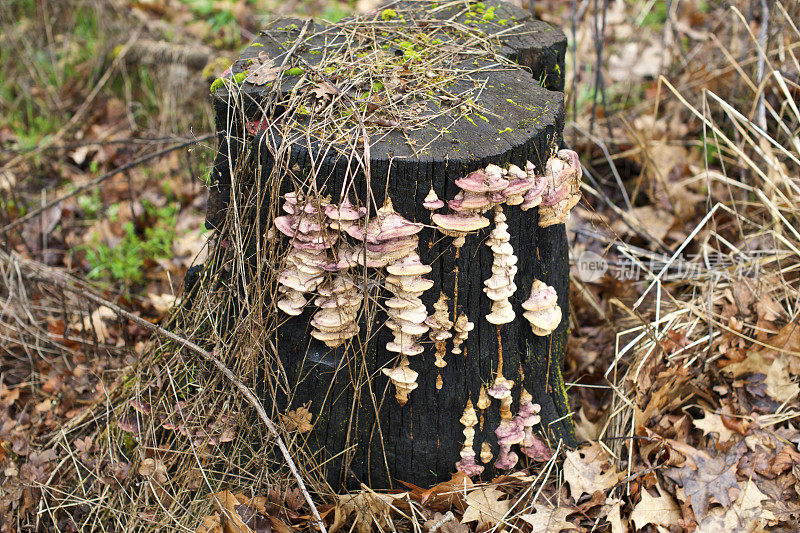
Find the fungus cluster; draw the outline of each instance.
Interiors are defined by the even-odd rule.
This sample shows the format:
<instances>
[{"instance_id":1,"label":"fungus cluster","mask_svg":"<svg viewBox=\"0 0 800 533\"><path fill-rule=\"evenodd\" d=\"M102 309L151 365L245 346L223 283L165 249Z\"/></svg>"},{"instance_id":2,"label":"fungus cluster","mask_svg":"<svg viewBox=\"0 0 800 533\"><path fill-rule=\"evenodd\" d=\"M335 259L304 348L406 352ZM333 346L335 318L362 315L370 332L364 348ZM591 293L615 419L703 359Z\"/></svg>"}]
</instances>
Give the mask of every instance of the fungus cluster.
<instances>
[{"instance_id":1,"label":"fungus cluster","mask_svg":"<svg viewBox=\"0 0 800 533\"><path fill-rule=\"evenodd\" d=\"M502 375L502 371L498 368L498 374L492 386L488 391L489 395L500 401L500 422L495 432L500 450L495 466L500 469L509 469L514 467L518 460L517 454L511 450L511 446L523 441L525 434L522 424L517 418L512 416L511 410L513 381L507 379Z\"/></svg>"},{"instance_id":2,"label":"fungus cluster","mask_svg":"<svg viewBox=\"0 0 800 533\"><path fill-rule=\"evenodd\" d=\"M470 322L466 314L461 312L455 321L454 328L455 334L453 340L453 347L451 352L456 355L462 353L461 345L468 337L469 332L474 329L474 323Z\"/></svg>"},{"instance_id":3,"label":"fungus cluster","mask_svg":"<svg viewBox=\"0 0 800 533\"><path fill-rule=\"evenodd\" d=\"M420 297L433 286L433 282L422 277L431 271L431 266L422 264L417 253L418 239L417 235L423 226L409 221L394 210L391 200L387 199L385 203L367 224L365 230L353 225L342 228L351 236L363 242L351 256L357 263L370 268L386 268L385 287L393 295L385 302L388 318L386 325L393 333L394 339L387 344L386 349L401 355L400 363L393 369L383 368L383 373L389 377L396 389L396 398L402 406L408 401L408 394L417 387L416 379L419 375L410 368L407 357L421 354L425 348L418 341L430 327L425 323L428 316L426 308Z\"/></svg>"},{"instance_id":4,"label":"fungus cluster","mask_svg":"<svg viewBox=\"0 0 800 533\"><path fill-rule=\"evenodd\" d=\"M439 369L444 368L447 364L444 358L446 351L447 340L453 337L451 330L455 324L449 319L448 298L444 293L441 293L439 298L434 305L434 313L427 318L425 323L429 328L428 334L436 349L434 365ZM441 376L441 372L438 373L436 387L440 390L442 385Z\"/></svg>"},{"instance_id":5,"label":"fungus cluster","mask_svg":"<svg viewBox=\"0 0 800 533\"><path fill-rule=\"evenodd\" d=\"M554 288L539 280L534 280L529 298L521 306L526 310L523 316L528 320L535 335L542 336L546 336L556 329L561 322L562 314L561 310L557 303L557 294Z\"/></svg>"},{"instance_id":6,"label":"fungus cluster","mask_svg":"<svg viewBox=\"0 0 800 533\"><path fill-rule=\"evenodd\" d=\"M324 281L326 269L329 263L327 250L331 248L338 239L338 235L328 229L325 215L326 201L302 198L296 193L289 193L284 196L283 210L288 214L274 218L274 225L281 233L291 238L291 247L286 258L286 266L279 275L279 291L282 295L277 302L277 307L289 315L296 316L302 313L303 307L308 303L305 294L315 291Z\"/></svg>"},{"instance_id":7,"label":"fungus cluster","mask_svg":"<svg viewBox=\"0 0 800 533\"><path fill-rule=\"evenodd\" d=\"M484 467L477 464L475 460L476 454L474 450L474 441L475 431L474 427L479 423L471 399L468 399L467 404L459 421L465 428L463 432L465 439L460 454L461 460L456 463L457 470L469 476L477 475L483 472Z\"/></svg>"},{"instance_id":8,"label":"fungus cluster","mask_svg":"<svg viewBox=\"0 0 800 533\"><path fill-rule=\"evenodd\" d=\"M515 313L509 299L513 295L517 288L514 281L517 269L517 258L511 245L505 216L501 206L496 205L494 218L495 226L486 242L493 252L492 276L484 282L485 286L484 291L493 302L491 311L486 317L487 321L498 326L513 321L515 317Z\"/></svg>"},{"instance_id":9,"label":"fungus cluster","mask_svg":"<svg viewBox=\"0 0 800 533\"><path fill-rule=\"evenodd\" d=\"M539 413L541 409L540 405L532 403L532 397L528 391L523 388L520 397L520 406L516 418L523 428L524 433L524 437L520 445L521 450L530 458L538 461L547 460L551 457L550 451L547 447L533 432L533 426L540 422L540 418Z\"/></svg>"},{"instance_id":10,"label":"fungus cluster","mask_svg":"<svg viewBox=\"0 0 800 533\"><path fill-rule=\"evenodd\" d=\"M580 191L582 171L577 153L571 150L562 149L553 157L549 158L546 164L545 174L546 188L543 194L541 205L539 209L539 226L544 228L549 226L566 222L569 217L571 208L579 202L581 197Z\"/></svg>"}]
</instances>

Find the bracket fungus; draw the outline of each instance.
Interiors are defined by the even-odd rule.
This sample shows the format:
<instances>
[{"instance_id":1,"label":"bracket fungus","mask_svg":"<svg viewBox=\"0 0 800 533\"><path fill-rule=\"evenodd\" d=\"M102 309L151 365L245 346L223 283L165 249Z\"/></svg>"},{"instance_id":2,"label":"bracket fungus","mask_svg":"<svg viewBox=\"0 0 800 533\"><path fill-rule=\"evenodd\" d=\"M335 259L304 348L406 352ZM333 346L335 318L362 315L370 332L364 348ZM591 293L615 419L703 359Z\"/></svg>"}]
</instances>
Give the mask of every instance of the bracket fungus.
<instances>
[{"instance_id":1,"label":"bracket fungus","mask_svg":"<svg viewBox=\"0 0 800 533\"><path fill-rule=\"evenodd\" d=\"M405 356L412 356L420 354L424 349L419 342L420 337L428 331L429 327L425 322L428 317L426 308L420 297L426 291L432 287L434 282L421 277L431 271L431 267L421 263L416 252L412 252L405 257L387 266L388 275L385 280L385 286L394 295L385 302L389 319L386 324L394 333L394 340L387 344L387 350L400 353Z\"/></svg>"},{"instance_id":2,"label":"bracket fungus","mask_svg":"<svg viewBox=\"0 0 800 533\"><path fill-rule=\"evenodd\" d=\"M539 214L539 226L544 228L556 224L564 223L569 218L570 210L582 199L580 190L582 173L580 162L576 152L566 149L561 149L555 156L548 159L545 171L546 188L543 194Z\"/></svg>"},{"instance_id":3,"label":"bracket fungus","mask_svg":"<svg viewBox=\"0 0 800 533\"><path fill-rule=\"evenodd\" d=\"M448 365L444 358L446 351L447 340L453 337L451 330L454 324L449 318L448 299L446 295L442 292L438 300L434 304L434 313L426 319L425 324L430 328L428 334L436 349L434 365L440 369ZM441 379L441 372L438 373L436 385L437 389L441 389L443 383Z\"/></svg>"},{"instance_id":4,"label":"bracket fungus","mask_svg":"<svg viewBox=\"0 0 800 533\"><path fill-rule=\"evenodd\" d=\"M444 207L445 203L439 198L432 186L423 202L423 207L431 211L434 211Z\"/></svg>"},{"instance_id":5,"label":"bracket fungus","mask_svg":"<svg viewBox=\"0 0 800 533\"><path fill-rule=\"evenodd\" d=\"M392 369L385 368L381 370L392 382L395 386L395 398L401 406L405 405L408 400L408 394L418 387L417 381L418 373L410 368L408 359L404 356L399 365Z\"/></svg>"},{"instance_id":6,"label":"bracket fungus","mask_svg":"<svg viewBox=\"0 0 800 533\"><path fill-rule=\"evenodd\" d=\"M325 280L325 267L328 263L327 251L338 239L338 235L328 230L324 212L327 204L324 200L314 199L303 200L297 193L290 193L284 196L285 201L283 208L287 215L276 217L274 221L275 228L283 234L292 238L291 247L286 258L286 264L278 277L280 297L277 303L278 308L290 316L300 315L307 302L304 294L314 291Z\"/></svg>"},{"instance_id":7,"label":"bracket fungus","mask_svg":"<svg viewBox=\"0 0 800 533\"><path fill-rule=\"evenodd\" d=\"M385 203L367 223L365 229L358 225L348 225L344 229L352 237L364 243L358 247L352 256L357 263L372 268L381 268L406 256L417 248L418 240L416 235L423 228L422 224L410 222L394 210L391 200L388 197Z\"/></svg>"},{"instance_id":8,"label":"bracket fungus","mask_svg":"<svg viewBox=\"0 0 800 533\"><path fill-rule=\"evenodd\" d=\"M340 272L329 281L323 284L317 291L319 295L314 302L319 308L312 317L311 324L313 328L311 335L332 348L338 347L348 339L358 334L359 330L357 318L363 300L362 289L347 272Z\"/></svg>"},{"instance_id":9,"label":"bracket fungus","mask_svg":"<svg viewBox=\"0 0 800 533\"><path fill-rule=\"evenodd\" d=\"M562 312L557 303L557 294L554 288L539 280L534 280L529 298L521 306L527 311L522 315L529 321L534 334L540 336L546 336L550 334L557 328L561 321L562 317Z\"/></svg>"},{"instance_id":10,"label":"bracket fungus","mask_svg":"<svg viewBox=\"0 0 800 533\"><path fill-rule=\"evenodd\" d=\"M500 449L495 465L498 469L509 469L514 467L518 461L518 455L510 449L512 445L522 442L525 436L524 430L521 420L512 416L511 411L513 381L505 378L502 374L502 369L498 367L498 373L493 385L487 393L500 401L500 423L495 431Z\"/></svg>"},{"instance_id":11,"label":"bracket fungus","mask_svg":"<svg viewBox=\"0 0 800 533\"><path fill-rule=\"evenodd\" d=\"M457 470L469 476L477 475L483 472L484 467L477 464L475 460L476 454L474 450L474 441L475 431L474 427L479 423L471 399L468 399L467 404L459 421L465 428L463 432L465 438L461 452L460 451L461 460L456 463Z\"/></svg>"},{"instance_id":12,"label":"bracket fungus","mask_svg":"<svg viewBox=\"0 0 800 533\"><path fill-rule=\"evenodd\" d=\"M454 325L455 335L454 334L452 353L457 355L462 353L461 345L468 337L469 332L474 329L474 323L470 322L466 314L462 312L457 318Z\"/></svg>"},{"instance_id":13,"label":"bracket fungus","mask_svg":"<svg viewBox=\"0 0 800 533\"><path fill-rule=\"evenodd\" d=\"M496 205L494 218L495 226L486 242L493 252L492 276L484 282L485 286L484 291L493 302L491 311L486 317L487 321L498 326L514 321L515 313L509 301L509 297L513 295L517 288L514 281L517 270L517 258L510 243L510 236L502 206Z\"/></svg>"},{"instance_id":14,"label":"bracket fungus","mask_svg":"<svg viewBox=\"0 0 800 533\"><path fill-rule=\"evenodd\" d=\"M550 458L543 459L549 451L547 447L533 432L533 426L539 423L541 419L539 413L541 409L540 405L532 403L532 397L528 391L523 388L520 397L520 406L516 418L523 428L524 437L520 445L521 450L529 457L535 460L545 460Z\"/></svg>"}]
</instances>

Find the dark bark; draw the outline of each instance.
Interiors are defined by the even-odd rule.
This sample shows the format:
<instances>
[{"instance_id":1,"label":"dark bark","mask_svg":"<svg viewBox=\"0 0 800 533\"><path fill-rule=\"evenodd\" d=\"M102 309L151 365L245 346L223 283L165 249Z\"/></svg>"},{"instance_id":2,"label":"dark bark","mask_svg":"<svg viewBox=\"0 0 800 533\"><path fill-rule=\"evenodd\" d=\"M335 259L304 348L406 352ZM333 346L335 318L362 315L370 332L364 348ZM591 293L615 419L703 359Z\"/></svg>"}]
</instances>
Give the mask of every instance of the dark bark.
<instances>
[{"instance_id":1,"label":"dark bark","mask_svg":"<svg viewBox=\"0 0 800 533\"><path fill-rule=\"evenodd\" d=\"M371 326L362 322L362 331L373 334L369 339L362 336L363 357L345 356L343 349L331 350L309 337L312 309L280 326L277 347L290 384L296 386L292 397L279 401L281 409L293 409L311 400L316 425L308 445L322 451L327 477L334 487L362 482L374 487L391 486L397 479L423 485L446 479L454 471L464 437L459 419L469 397L476 403L481 385L492 382L498 361L497 328L485 320L492 302L483 294L483 281L491 276L492 252L484 243L491 227L467 238L457 261L450 240L427 226L420 234L420 257L434 269L427 277L436 283L423 297L429 312L441 291L452 298L458 265L458 306L475 324L461 356L448 353L441 374L445 386L437 391L433 347L429 344L423 354L411 358L411 365L419 374L419 385L402 408L394 398L394 389L379 369L392 365L397 355L384 349L392 335L383 325L385 314L378 309ZM523 26L501 41L500 52L528 69L496 70L483 75L489 79L478 103L489 112L468 116L453 123L450 117L441 117L425 128L408 133L426 150L417 153L398 130L371 145L371 177L369 185L362 174L356 178L356 197L365 206L368 188L379 202L388 194L398 212L409 220L430 224L430 213L421 204L431 185L441 199L452 199L458 190L454 180L489 163L523 165L530 159L540 170L555 147L563 145L564 108L562 92L566 40L562 32L538 21L531 21L529 12L508 5L497 4L496 17ZM560 369L567 340L569 273L567 239L563 224L539 229L537 209L524 212L510 205L505 208L519 269L515 279L518 289L512 300L518 319L502 328L505 377L515 381L513 411L517 410L521 382L541 406L542 424L535 429L554 447L561 438L568 446L575 442ZM243 113L228 106L227 90L218 91L215 98L220 150L214 168L215 183L209 204L208 226L221 226L230 189L230 154L238 154L245 139L242 121L257 119L263 88L245 85L242 91ZM535 278L555 287L564 317L558 329L546 338L533 335L521 308ZM299 31L282 20L243 53L244 61L262 50L279 59ZM319 187L336 202L348 164L346 156L334 154L317 161ZM500 418L496 399L484 414L482 430L476 427L475 448L487 440L498 455L494 431ZM322 147L294 144L290 163L307 168ZM364 381L365 372L371 387L354 390L353 381ZM261 150L261 165L273 165L268 150ZM301 49L296 51L311 64L316 58ZM439 10L437 18L449 18L456 13ZM309 31L324 34L326 28L316 25ZM496 472L488 465L484 479ZM505 29L486 27L488 34ZM262 135L247 142L263 143ZM438 136L443 127L450 134Z\"/></svg>"}]
</instances>

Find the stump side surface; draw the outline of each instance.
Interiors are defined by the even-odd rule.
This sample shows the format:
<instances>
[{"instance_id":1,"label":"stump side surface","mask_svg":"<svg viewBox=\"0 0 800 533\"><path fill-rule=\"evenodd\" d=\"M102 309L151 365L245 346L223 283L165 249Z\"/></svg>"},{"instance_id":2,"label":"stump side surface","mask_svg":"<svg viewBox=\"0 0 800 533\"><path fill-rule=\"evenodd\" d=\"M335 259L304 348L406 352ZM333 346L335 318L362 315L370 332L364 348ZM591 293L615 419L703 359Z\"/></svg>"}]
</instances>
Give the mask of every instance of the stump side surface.
<instances>
[{"instance_id":1,"label":"stump side surface","mask_svg":"<svg viewBox=\"0 0 800 533\"><path fill-rule=\"evenodd\" d=\"M390 486L398 479L424 485L447 479L460 455L463 427L457 422L469 397L475 404L480 386L491 382L497 365L497 332L484 318L492 304L483 293L483 281L491 276L492 252L484 243L491 227L467 238L458 261L458 305L476 325L466 342L466 355L447 355L448 365L441 370L444 387L437 391L432 345L410 362L419 375L419 385L402 408L395 400L393 388L379 369L392 364L397 355L384 349L392 335L382 324L387 316L378 308L370 339L362 338L365 348L355 360L341 349L331 350L311 338L309 322L314 309L288 321L279 328L278 349L289 382L298 385L290 398L279 399L280 409L293 409L311 400L316 423L309 445L325 448L329 480L335 487L363 482L373 487ZM522 165L529 159L541 169L555 146L561 146L564 121L563 94L540 87L539 81L553 89L563 89L563 66L566 43L562 33L538 21L530 21L528 12L503 4L496 4L498 16L516 17L526 31L507 37L499 45L502 54L529 68L487 71L479 105L484 110L457 119L443 114L425 128L406 132L393 129L371 138L371 177L357 174L353 196L364 205L368 189L375 198L391 197L396 210L407 219L429 225L420 234L420 257L434 269L427 277L436 284L422 297L429 311L442 290L453 299L456 265L450 238L443 238L430 227L430 213L421 203L431 186L444 201L458 193L454 180L489 163ZM567 336L569 274L567 240L563 225L539 229L537 212L505 207L513 245L519 257L516 295L511 299L518 319L502 328L505 376L515 381L513 411L517 409L521 383L542 407L543 426L537 429L552 442L573 440L560 370ZM320 158L327 146L306 142L293 145L289 164L308 169L315 160L318 186L336 202L349 166L348 155L334 150ZM565 317L557 330L547 337L534 336L520 309L535 278L555 287ZM265 143L274 142L274 132L268 130L253 137L244 135L244 126L229 119L238 115L229 108L225 90L215 96L220 142L237 135L259 150L264 169L274 164ZM245 60L264 50L278 58L297 36L303 21L278 23L242 55ZM219 228L226 205L228 154L222 149L215 174L219 184L210 201L209 224ZM484 440L491 443L496 458L497 448L493 431L500 419L495 400L476 429L476 452ZM245 108L256 106L265 89L245 86ZM323 26L308 27L322 42L335 43L335 33ZM351 383L355 375L371 375L371 390L354 391ZM316 59L312 46L295 53L307 54L309 65ZM282 193L292 189L288 179L282 184ZM484 477L492 477L493 469L488 467ZM437 17L454 16L443 10ZM409 147L408 135L418 144ZM429 101L428 112L437 111ZM375 294L379 301L387 294ZM355 444L355 450L341 454Z\"/></svg>"}]
</instances>

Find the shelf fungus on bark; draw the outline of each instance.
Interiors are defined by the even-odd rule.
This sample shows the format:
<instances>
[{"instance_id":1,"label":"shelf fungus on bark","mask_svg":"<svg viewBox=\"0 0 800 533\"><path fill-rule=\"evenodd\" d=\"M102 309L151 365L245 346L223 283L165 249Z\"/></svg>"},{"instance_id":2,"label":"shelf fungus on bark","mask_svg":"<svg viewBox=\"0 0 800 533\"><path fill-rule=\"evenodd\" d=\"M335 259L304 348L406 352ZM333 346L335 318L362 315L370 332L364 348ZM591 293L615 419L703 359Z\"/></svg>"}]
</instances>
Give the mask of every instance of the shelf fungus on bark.
<instances>
[{"instance_id":1,"label":"shelf fungus on bark","mask_svg":"<svg viewBox=\"0 0 800 533\"><path fill-rule=\"evenodd\" d=\"M406 256L417 248L418 242L417 234L423 228L422 224L410 222L394 210L391 200L387 198L385 203L367 223L365 229L359 224L345 225L344 230L352 237L364 243L356 248L352 258L359 264L372 268L381 268Z\"/></svg>"},{"instance_id":2,"label":"shelf fungus on bark","mask_svg":"<svg viewBox=\"0 0 800 533\"><path fill-rule=\"evenodd\" d=\"M319 307L310 321L313 328L311 336L323 342L333 349L358 334L359 330L357 322L358 314L363 300L362 289L348 273L344 271L338 273L329 281L320 286L317 292L319 296L315 299L314 304Z\"/></svg>"},{"instance_id":3,"label":"shelf fungus on bark","mask_svg":"<svg viewBox=\"0 0 800 533\"><path fill-rule=\"evenodd\" d=\"M389 351L397 352L405 356L413 356L422 353L424 349L419 342L420 337L430 329L425 322L428 317L426 308L420 297L426 291L432 287L434 282L421 277L431 271L431 267L421 263L415 251L405 257L387 266L388 275L385 279L385 287L394 295L386 301L388 319L386 325L394 332L394 340L388 343L386 347Z\"/></svg>"},{"instance_id":4,"label":"shelf fungus on bark","mask_svg":"<svg viewBox=\"0 0 800 533\"><path fill-rule=\"evenodd\" d=\"M514 382L505 378L498 368L498 374L493 385L488 391L489 395L500 401L500 422L495 432L500 450L495 466L500 469L511 469L518 463L518 455L510 449L512 445L521 443L525 436L522 422L511 414L512 397L511 392Z\"/></svg>"},{"instance_id":5,"label":"shelf fungus on bark","mask_svg":"<svg viewBox=\"0 0 800 533\"><path fill-rule=\"evenodd\" d=\"M525 204L525 196L530 190L535 189L540 186L543 191L543 178L535 176L533 172L533 165L528 161L525 168L530 168L530 171L524 171L515 165L511 164L508 169L507 174L509 181L507 186L502 192L505 198L505 204L511 206Z\"/></svg>"},{"instance_id":6,"label":"shelf fungus on bark","mask_svg":"<svg viewBox=\"0 0 800 533\"><path fill-rule=\"evenodd\" d=\"M427 210L434 211L444 207L445 203L439 199L434 189L431 187L423 202L423 205Z\"/></svg>"},{"instance_id":7,"label":"shelf fungus on bark","mask_svg":"<svg viewBox=\"0 0 800 533\"><path fill-rule=\"evenodd\" d=\"M294 316L301 314L307 302L304 294L314 291L325 279L325 267L329 262L327 251L338 241L338 235L328 229L324 211L328 203L319 199L302 199L297 193L290 193L285 196L284 211L289 214L274 218L274 227L283 234L291 238L291 247L286 258L286 263L278 277L279 291L282 295L276 305L285 313Z\"/></svg>"},{"instance_id":8,"label":"shelf fungus on bark","mask_svg":"<svg viewBox=\"0 0 800 533\"><path fill-rule=\"evenodd\" d=\"M485 286L484 291L493 302L491 311L486 317L487 321L498 326L513 321L515 317L515 313L509 301L509 297L513 295L517 288L514 282L514 278L517 271L517 258L510 243L510 236L506 219L501 205L494 206L495 213L494 220L495 226L486 242L493 252L494 258L492 266L492 276L484 282Z\"/></svg>"},{"instance_id":9,"label":"shelf fungus on bark","mask_svg":"<svg viewBox=\"0 0 800 533\"><path fill-rule=\"evenodd\" d=\"M539 280L534 280L529 298L521 306L527 311L522 315L529 321L534 334L540 336L546 336L550 334L557 328L561 321L562 317L562 312L557 303L557 294L554 288Z\"/></svg>"},{"instance_id":10,"label":"shelf fungus on bark","mask_svg":"<svg viewBox=\"0 0 800 533\"><path fill-rule=\"evenodd\" d=\"M525 192L520 208L524 211L540 205L542 201L542 195L544 192L547 184L545 176L535 176L535 166L530 162L526 162L526 174L529 179L533 180L533 186Z\"/></svg>"},{"instance_id":11,"label":"shelf fungus on bark","mask_svg":"<svg viewBox=\"0 0 800 533\"><path fill-rule=\"evenodd\" d=\"M490 463L493 457L493 453L492 453L490 444L488 442L484 441L481 446L480 458L482 463L486 464Z\"/></svg>"},{"instance_id":12,"label":"shelf fungus on bark","mask_svg":"<svg viewBox=\"0 0 800 533\"><path fill-rule=\"evenodd\" d=\"M456 463L457 470L469 476L477 475L483 472L484 467L477 464L475 460L476 454L474 450L474 441L475 431L474 427L478 424L478 420L471 399L468 399L467 404L459 421L465 428L463 432L465 438L461 452L460 451L461 460Z\"/></svg>"},{"instance_id":13,"label":"shelf fungus on bark","mask_svg":"<svg viewBox=\"0 0 800 533\"><path fill-rule=\"evenodd\" d=\"M548 159L545 171L545 180L547 185L542 197L542 201L539 210L539 226L544 228L553 225L563 223L569 218L570 210L582 199L580 190L582 171L577 153L567 149L561 149L555 156Z\"/></svg>"},{"instance_id":14,"label":"shelf fungus on bark","mask_svg":"<svg viewBox=\"0 0 800 533\"><path fill-rule=\"evenodd\" d=\"M516 417L523 426L524 436L523 440L519 445L524 454L535 461L544 461L549 460L552 454L547 446L543 443L541 439L533 433L533 426L540 423L540 405L532 402L532 397L524 387L520 396L520 406Z\"/></svg>"},{"instance_id":15,"label":"shelf fungus on bark","mask_svg":"<svg viewBox=\"0 0 800 533\"><path fill-rule=\"evenodd\" d=\"M391 380L394 385L396 390L395 397L401 407L407 403L409 393L418 387L417 381L418 373L410 368L408 359L404 356L399 365L392 369L385 368L381 371Z\"/></svg>"},{"instance_id":16,"label":"shelf fungus on bark","mask_svg":"<svg viewBox=\"0 0 800 533\"><path fill-rule=\"evenodd\" d=\"M453 340L453 347L450 353L457 355L462 353L461 345L468 337L469 332L474 329L474 323L470 322L466 314L462 312L457 318L454 325L455 334Z\"/></svg>"},{"instance_id":17,"label":"shelf fungus on bark","mask_svg":"<svg viewBox=\"0 0 800 533\"><path fill-rule=\"evenodd\" d=\"M428 334L436 349L434 365L440 369L448 365L445 359L447 340L453 337L451 330L454 324L449 318L448 299L446 295L442 292L436 303L434 303L434 313L426 319L425 324L430 328ZM441 390L443 383L441 377L441 371L437 376L436 389Z\"/></svg>"}]
</instances>

